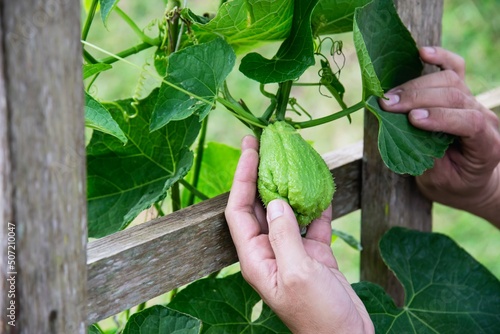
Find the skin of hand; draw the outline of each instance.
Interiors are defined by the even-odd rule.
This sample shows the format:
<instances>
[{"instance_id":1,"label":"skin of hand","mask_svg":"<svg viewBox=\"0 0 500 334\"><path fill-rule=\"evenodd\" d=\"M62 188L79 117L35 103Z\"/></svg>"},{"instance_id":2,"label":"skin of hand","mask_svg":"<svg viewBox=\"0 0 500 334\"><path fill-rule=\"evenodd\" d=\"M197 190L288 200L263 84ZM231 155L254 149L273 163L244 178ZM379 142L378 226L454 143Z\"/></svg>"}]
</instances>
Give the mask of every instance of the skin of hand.
<instances>
[{"instance_id":1,"label":"skin of hand","mask_svg":"<svg viewBox=\"0 0 500 334\"><path fill-rule=\"evenodd\" d=\"M286 202L279 200L271 201L267 208L267 214L257 196L256 188L258 161L258 142L254 137L248 136L242 140L242 153L236 171L225 214L231 234L237 250L243 276L288 327L294 333L374 333L373 325L363 304L339 269L330 247L331 237L331 207L324 212L322 216L310 224L306 236L302 237L292 209Z\"/></svg>"},{"instance_id":2,"label":"skin of hand","mask_svg":"<svg viewBox=\"0 0 500 334\"><path fill-rule=\"evenodd\" d=\"M461 57L440 47L424 47L419 50L423 62L441 67L441 71L417 78L392 89L386 93L386 99L379 100L381 106L385 111L408 113L409 120L415 127L430 131L443 132L458 136L442 158L436 159L434 167L417 178L417 183L420 190L429 199L460 209L466 210L487 220L500 228L500 143L499 120L495 113L480 104L471 93L464 81L465 73L465 62Z\"/></svg>"}]
</instances>

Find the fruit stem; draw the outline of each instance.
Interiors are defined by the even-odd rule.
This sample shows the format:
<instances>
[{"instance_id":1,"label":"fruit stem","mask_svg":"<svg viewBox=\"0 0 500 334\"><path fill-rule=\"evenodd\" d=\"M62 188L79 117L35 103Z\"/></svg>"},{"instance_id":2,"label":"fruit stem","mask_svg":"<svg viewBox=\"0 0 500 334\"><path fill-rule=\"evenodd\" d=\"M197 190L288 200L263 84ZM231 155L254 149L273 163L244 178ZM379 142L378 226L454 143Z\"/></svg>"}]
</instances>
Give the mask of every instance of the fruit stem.
<instances>
[{"instance_id":1,"label":"fruit stem","mask_svg":"<svg viewBox=\"0 0 500 334\"><path fill-rule=\"evenodd\" d=\"M282 121L285 120L285 116L288 104L290 94L293 83L292 79L287 81L279 83L279 87L277 93L277 98L276 117L278 121Z\"/></svg>"}]
</instances>

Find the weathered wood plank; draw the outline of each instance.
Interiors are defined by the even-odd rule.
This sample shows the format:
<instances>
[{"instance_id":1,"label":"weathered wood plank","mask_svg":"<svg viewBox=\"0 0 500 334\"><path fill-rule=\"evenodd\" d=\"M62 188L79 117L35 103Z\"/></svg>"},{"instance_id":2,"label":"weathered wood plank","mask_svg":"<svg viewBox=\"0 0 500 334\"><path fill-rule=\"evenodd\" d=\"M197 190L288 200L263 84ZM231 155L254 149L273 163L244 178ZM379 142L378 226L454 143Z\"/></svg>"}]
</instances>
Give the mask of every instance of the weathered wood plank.
<instances>
[{"instance_id":1,"label":"weathered wood plank","mask_svg":"<svg viewBox=\"0 0 500 334\"><path fill-rule=\"evenodd\" d=\"M500 87L498 87L485 92L480 94L476 96L476 99L482 104L489 109L490 109L498 113L500 113Z\"/></svg>"},{"instance_id":2,"label":"weathered wood plank","mask_svg":"<svg viewBox=\"0 0 500 334\"><path fill-rule=\"evenodd\" d=\"M15 332L15 327L8 325L11 310L9 310L11 300L16 301L13 295L9 295L10 285L7 274L8 262L8 224L13 221L12 195L12 191L10 157L10 151L8 129L7 98L6 93L6 79L3 66L0 66L0 230L0 291L2 291L0 298L0 310L5 311L0 318L0 332L8 334ZM0 64L4 63L3 37L2 18L0 14L0 52ZM15 306L13 311L15 317Z\"/></svg>"},{"instance_id":3,"label":"weathered wood plank","mask_svg":"<svg viewBox=\"0 0 500 334\"><path fill-rule=\"evenodd\" d=\"M3 60L1 64L5 73L6 91L7 107L1 106L3 122L8 114L6 123L9 139L6 152L10 152L11 172L8 181L14 188L6 193L10 197L12 209L9 220L16 225L16 267L11 271L16 271L16 333L85 333L86 253L86 210L83 89L81 69L80 16L80 2L63 0L46 1L42 0L0 1L3 42ZM1 227L5 233L5 219ZM2 308L2 321L6 310Z\"/></svg>"},{"instance_id":4,"label":"weathered wood plank","mask_svg":"<svg viewBox=\"0 0 500 334\"><path fill-rule=\"evenodd\" d=\"M378 243L382 235L393 226L403 226L419 230L430 231L432 226L431 215L431 202L425 199L418 191L414 178L393 173L386 167L381 159L377 146L378 126L376 118L369 112L365 111L363 168L361 211L362 222L361 241L363 248L361 255L361 279L377 283L386 289L400 305L403 303L404 293L400 284L383 262L378 249ZM432 1L395 0L400 17L412 34L419 46L440 45L441 21L443 5L442 0ZM426 67L425 72L433 71L433 67Z\"/></svg>"},{"instance_id":5,"label":"weathered wood plank","mask_svg":"<svg viewBox=\"0 0 500 334\"><path fill-rule=\"evenodd\" d=\"M89 243L88 251L88 310L87 323L90 324L105 318L225 267L237 261L237 257L224 217L228 194L224 194L161 218L139 225ZM336 218L359 208L360 172L362 148L359 144L347 149L325 155L326 160L335 178L339 191L333 199L334 213Z\"/></svg>"}]
</instances>

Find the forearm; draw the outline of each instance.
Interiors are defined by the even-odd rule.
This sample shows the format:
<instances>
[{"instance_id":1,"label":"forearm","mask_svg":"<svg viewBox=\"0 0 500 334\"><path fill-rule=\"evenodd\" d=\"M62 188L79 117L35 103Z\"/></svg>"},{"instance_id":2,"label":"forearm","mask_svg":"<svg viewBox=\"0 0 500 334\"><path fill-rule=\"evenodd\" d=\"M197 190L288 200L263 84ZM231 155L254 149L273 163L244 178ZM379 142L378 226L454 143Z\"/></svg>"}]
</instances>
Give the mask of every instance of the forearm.
<instances>
[{"instance_id":1,"label":"forearm","mask_svg":"<svg viewBox=\"0 0 500 334\"><path fill-rule=\"evenodd\" d=\"M476 194L473 190L464 194L452 196L450 196L445 200L441 202L452 207L467 211L488 221L500 229L500 163L492 174L490 179L485 187L481 188Z\"/></svg>"},{"instance_id":2,"label":"forearm","mask_svg":"<svg viewBox=\"0 0 500 334\"><path fill-rule=\"evenodd\" d=\"M495 170L492 176L491 182L489 185L491 190L487 194L484 198L483 203L479 203L476 208L470 208L469 211L489 221L498 228L500 228L500 163Z\"/></svg>"}]
</instances>

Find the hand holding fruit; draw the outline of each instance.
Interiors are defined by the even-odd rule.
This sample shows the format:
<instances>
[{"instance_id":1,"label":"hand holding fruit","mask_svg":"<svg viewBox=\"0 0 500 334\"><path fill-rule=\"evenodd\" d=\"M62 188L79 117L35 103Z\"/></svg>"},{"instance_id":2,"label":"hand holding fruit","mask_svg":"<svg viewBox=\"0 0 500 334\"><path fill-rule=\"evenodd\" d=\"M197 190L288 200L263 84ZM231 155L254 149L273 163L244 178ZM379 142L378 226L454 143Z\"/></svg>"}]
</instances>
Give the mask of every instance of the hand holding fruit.
<instances>
[{"instance_id":1,"label":"hand holding fruit","mask_svg":"<svg viewBox=\"0 0 500 334\"><path fill-rule=\"evenodd\" d=\"M259 194L265 206L273 199L283 199L292 207L300 227L305 227L314 219L320 217L321 213L330 205L335 188L332 176L325 162L309 143L308 144L293 127L284 121L278 121L267 126L262 133L260 145L260 159L257 185L258 185Z\"/></svg>"},{"instance_id":2,"label":"hand holding fruit","mask_svg":"<svg viewBox=\"0 0 500 334\"><path fill-rule=\"evenodd\" d=\"M374 333L373 325L364 306L340 271L330 248L331 234L331 212L330 207L317 219L310 224L305 237L301 237L295 214L287 203L279 199L271 201L267 208L267 215L257 196L257 167L259 162L258 143L254 137L245 137L242 144L242 154L235 175L225 214L239 258L243 276L294 333Z\"/></svg>"},{"instance_id":3,"label":"hand holding fruit","mask_svg":"<svg viewBox=\"0 0 500 334\"><path fill-rule=\"evenodd\" d=\"M470 92L464 81L465 71L465 63L460 56L438 47L425 47L420 49L421 58L427 63L439 66L442 71L423 76L396 87L385 94L388 99L380 99L381 107L387 111L408 113L409 120L415 126L424 130L444 132L458 136L457 140L450 147L443 158L436 160L434 167L416 179L421 192L430 199L447 205L466 210L486 219L500 227L500 143L499 120L497 116L478 102Z\"/></svg>"}]
</instances>

